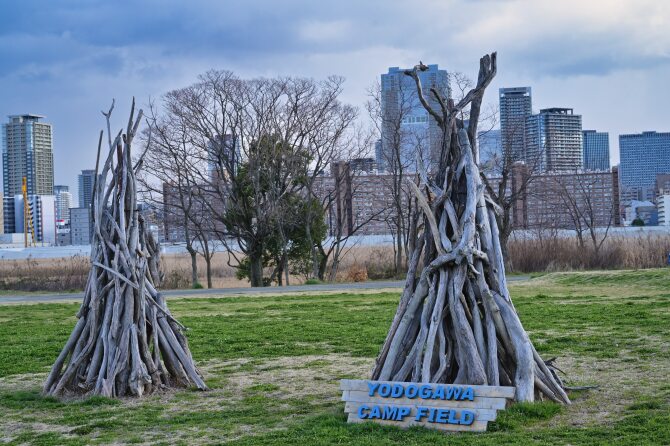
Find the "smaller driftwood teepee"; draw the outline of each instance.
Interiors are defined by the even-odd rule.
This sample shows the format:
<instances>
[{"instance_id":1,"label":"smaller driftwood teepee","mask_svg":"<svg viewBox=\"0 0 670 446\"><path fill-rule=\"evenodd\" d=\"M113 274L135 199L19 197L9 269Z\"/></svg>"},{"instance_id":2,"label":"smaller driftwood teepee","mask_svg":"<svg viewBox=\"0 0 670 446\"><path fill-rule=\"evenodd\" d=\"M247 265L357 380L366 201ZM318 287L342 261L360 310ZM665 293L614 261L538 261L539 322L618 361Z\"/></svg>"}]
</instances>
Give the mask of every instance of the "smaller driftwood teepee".
<instances>
[{"instance_id":1,"label":"smaller driftwood teepee","mask_svg":"<svg viewBox=\"0 0 670 446\"><path fill-rule=\"evenodd\" d=\"M69 339L57 359L44 385L44 393L51 395L78 394L96 394L110 397L141 396L162 388L193 385L202 390L207 388L193 360L185 337L182 332L184 328L171 314L161 293L157 290L161 280L159 247L138 211L136 175L142 164L142 157L133 165L131 147L142 118L142 110L135 116L134 99L125 133L121 129L113 140L110 130L110 119L114 104L106 114L109 151L100 170L100 156L103 136L100 132L96 170L101 174L95 185L91 211L93 227L91 250L91 268L77 322Z\"/></svg>"}]
</instances>

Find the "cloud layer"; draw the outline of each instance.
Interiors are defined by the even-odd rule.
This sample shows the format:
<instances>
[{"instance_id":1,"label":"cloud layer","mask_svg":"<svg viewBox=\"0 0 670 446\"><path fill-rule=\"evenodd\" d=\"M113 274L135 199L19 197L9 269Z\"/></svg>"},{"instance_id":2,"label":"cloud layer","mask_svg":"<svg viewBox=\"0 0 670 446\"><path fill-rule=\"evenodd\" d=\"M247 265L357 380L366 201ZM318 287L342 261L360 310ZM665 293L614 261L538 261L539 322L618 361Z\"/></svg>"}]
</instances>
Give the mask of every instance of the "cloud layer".
<instances>
[{"instance_id":1,"label":"cloud layer","mask_svg":"<svg viewBox=\"0 0 670 446\"><path fill-rule=\"evenodd\" d=\"M615 150L618 133L669 129L665 104L670 101L670 90L664 86L670 69L670 2L646 0L556 1L489 0L361 1L316 2L305 0L262 1L256 0L129 1L67 0L24 1L0 4L0 115L31 112L43 114L54 124L56 182L75 186L77 171L93 166L96 135L103 122L99 113L115 96L120 105L127 105L134 94L142 104L170 89L190 84L198 74L212 68L232 70L243 76L299 75L320 78L334 73L347 77L345 100L362 106L368 87L390 66L411 66L419 60L475 76L480 55L496 49L499 54L499 75L485 100L495 104L498 86L532 85L535 109L551 106L567 106L582 114L585 127L608 131ZM119 123L126 111L119 107Z\"/></svg>"}]
</instances>

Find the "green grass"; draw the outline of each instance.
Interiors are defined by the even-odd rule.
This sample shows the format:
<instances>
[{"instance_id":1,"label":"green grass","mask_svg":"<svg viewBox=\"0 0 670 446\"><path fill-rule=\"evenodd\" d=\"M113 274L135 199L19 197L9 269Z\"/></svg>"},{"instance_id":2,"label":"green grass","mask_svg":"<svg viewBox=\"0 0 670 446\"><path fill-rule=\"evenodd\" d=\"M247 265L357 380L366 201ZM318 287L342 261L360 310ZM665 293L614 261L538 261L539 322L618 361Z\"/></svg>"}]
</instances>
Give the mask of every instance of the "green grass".
<instances>
[{"instance_id":1,"label":"green grass","mask_svg":"<svg viewBox=\"0 0 670 446\"><path fill-rule=\"evenodd\" d=\"M347 425L339 397L337 380L344 377L365 377L382 342L397 305L398 293L241 297L218 299L171 299L170 310L186 325L193 356L204 368L211 392L182 391L151 396L142 401L97 398L65 402L41 396L38 387L73 327L77 304L49 304L0 306L0 388L1 438L9 444L93 444L150 442L154 444L211 444L228 443L237 445L324 444L385 445L452 444L456 445L551 444L589 445L594 444L670 444L670 385L667 378L670 361L670 270L548 274L526 282L512 282L510 287L517 311L543 357L559 356L558 365L566 370L569 384L600 384L598 391L572 393L574 404L566 409L551 403L517 404L501 414L485 434L448 435L419 428L404 430L373 425Z\"/></svg>"}]
</instances>

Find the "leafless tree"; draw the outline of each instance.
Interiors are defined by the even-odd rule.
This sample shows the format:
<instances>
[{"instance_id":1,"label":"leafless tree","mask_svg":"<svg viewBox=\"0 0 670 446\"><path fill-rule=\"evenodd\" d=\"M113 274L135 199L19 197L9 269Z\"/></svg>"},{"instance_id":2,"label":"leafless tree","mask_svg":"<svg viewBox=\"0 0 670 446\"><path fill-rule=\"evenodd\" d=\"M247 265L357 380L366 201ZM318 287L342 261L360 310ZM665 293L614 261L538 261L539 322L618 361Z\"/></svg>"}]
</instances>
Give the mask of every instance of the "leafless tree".
<instances>
[{"instance_id":1,"label":"leafless tree","mask_svg":"<svg viewBox=\"0 0 670 446\"><path fill-rule=\"evenodd\" d=\"M414 229L418 218L415 198L406 186L406 178L416 178L416 167L418 159L429 165L431 157L423 157L428 146L428 136L423 128L417 128L410 123L419 117L412 115L418 103L415 90L409 87L403 82L397 82L393 89L383 90L377 81L369 90L369 99L366 104L366 108L379 137L377 150L381 152L379 170L384 175L387 191L391 199L390 212L386 213L386 222L393 236L395 274L400 274L405 268L409 245L416 236Z\"/></svg>"},{"instance_id":2,"label":"leafless tree","mask_svg":"<svg viewBox=\"0 0 670 446\"><path fill-rule=\"evenodd\" d=\"M309 172L305 184L306 195L311 199L321 201L322 209L327 209L331 197L320 195L318 191L320 180L335 163L363 158L368 148L369 141L362 130L354 124L359 112L355 108L340 102L338 98L341 93L344 79L340 77L331 77L326 86L327 93L309 107L312 111L303 123L308 140L303 144L309 154L310 160ZM312 237L311 229L316 219L322 218L322 214L316 214L313 208L309 207L304 219L308 239L312 248L312 276L323 280L325 273L324 266L338 249L332 249L333 245Z\"/></svg>"},{"instance_id":3,"label":"leafless tree","mask_svg":"<svg viewBox=\"0 0 670 446\"><path fill-rule=\"evenodd\" d=\"M353 246L349 241L371 223L384 219L384 214L388 212L388 206L385 202L387 195L385 190L379 190L379 176L365 167L366 161L362 156L368 153L374 134L370 132L359 129L350 141L352 145L347 157L331 164L330 174L322 176L315 184L317 190L316 195L320 196L323 208L327 210L327 221L330 235L324 240L315 242L320 254L320 263L317 277L322 280L334 281L337 274L341 260ZM352 203L362 196L373 205L359 208Z\"/></svg>"},{"instance_id":4,"label":"leafless tree","mask_svg":"<svg viewBox=\"0 0 670 446\"><path fill-rule=\"evenodd\" d=\"M179 115L173 114L159 115L154 104L150 104L150 111L147 118L148 126L148 134L152 135L145 155L147 168L138 179L144 200L162 208L167 240L176 238L185 242L185 247L191 258L191 281L194 288L198 283L197 255L202 255L206 263L208 287L212 288L211 262L214 251L209 241L212 232L210 214L205 212L198 172L204 167L199 149L190 144L187 123L180 119ZM164 98L164 107L173 107L178 103L181 93L178 89L167 94Z\"/></svg>"},{"instance_id":5,"label":"leafless tree","mask_svg":"<svg viewBox=\"0 0 670 446\"><path fill-rule=\"evenodd\" d=\"M205 274L208 288L213 288L212 271L212 262L217 250L217 246L214 242L216 239L216 223L212 215L206 202L210 197L203 193L203 188L199 184L196 188L197 194L195 201L196 205L192 208L187 222L191 227L191 232L194 236L195 241L191 244L197 253L202 256L205 262Z\"/></svg>"},{"instance_id":6,"label":"leafless tree","mask_svg":"<svg viewBox=\"0 0 670 446\"><path fill-rule=\"evenodd\" d=\"M336 155L348 127L355 119L356 110L339 102L343 78L332 77L320 82L299 78L285 78L244 80L227 71L208 71L196 83L179 91L174 102L161 111L184 123L189 145L208 169L198 169L194 173L207 199L203 200L215 222L214 231L230 254L228 262L237 267L242 263L241 253L248 262L250 280L253 286L263 286L263 257L269 237L275 233L277 223L283 219L281 205L293 195L312 196L311 185ZM316 215L309 212L303 216L306 227L310 228Z\"/></svg>"},{"instance_id":7,"label":"leafless tree","mask_svg":"<svg viewBox=\"0 0 670 446\"><path fill-rule=\"evenodd\" d=\"M513 153L509 144L504 142L519 138L523 139L525 124L520 121L508 126L501 135L502 146L500 155L491 157L483 164L480 173L483 182L492 200L500 210L496 217L500 233L500 239L504 257L507 259L507 245L514 227L525 227L523 215L514 215L516 207L526 199L527 192L535 178L541 174L542 158L545 153L544 149L524 154ZM490 112L489 124L495 121L494 114Z\"/></svg>"}]
</instances>

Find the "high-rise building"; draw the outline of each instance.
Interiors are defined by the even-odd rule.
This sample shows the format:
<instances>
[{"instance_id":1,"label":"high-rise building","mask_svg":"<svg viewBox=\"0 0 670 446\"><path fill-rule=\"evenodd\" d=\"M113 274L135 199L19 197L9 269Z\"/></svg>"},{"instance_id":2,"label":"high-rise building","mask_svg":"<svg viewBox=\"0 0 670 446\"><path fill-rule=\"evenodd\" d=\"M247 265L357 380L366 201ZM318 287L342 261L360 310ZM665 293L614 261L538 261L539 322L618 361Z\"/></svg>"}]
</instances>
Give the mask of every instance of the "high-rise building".
<instances>
[{"instance_id":1,"label":"high-rise building","mask_svg":"<svg viewBox=\"0 0 670 446\"><path fill-rule=\"evenodd\" d=\"M359 172L372 173L376 170L376 166L375 159L370 157L366 157L364 158L355 158L348 161L349 167L353 172Z\"/></svg>"},{"instance_id":2,"label":"high-rise building","mask_svg":"<svg viewBox=\"0 0 670 446\"><path fill-rule=\"evenodd\" d=\"M379 139L375 141L374 149L375 151L375 161L377 168L379 171L384 170L384 156L382 147L382 143L381 139Z\"/></svg>"},{"instance_id":3,"label":"high-rise building","mask_svg":"<svg viewBox=\"0 0 670 446\"><path fill-rule=\"evenodd\" d=\"M606 132L598 132L594 130L585 130L582 132L583 138L582 142L583 162L583 169L586 171L598 171L609 170L610 166L609 159L609 134Z\"/></svg>"},{"instance_id":4,"label":"high-rise building","mask_svg":"<svg viewBox=\"0 0 670 446\"><path fill-rule=\"evenodd\" d=\"M210 140L207 149L209 174L211 180L215 180L220 175L226 175L231 172L235 172L240 162L240 146L239 139L230 134L224 134Z\"/></svg>"},{"instance_id":5,"label":"high-rise building","mask_svg":"<svg viewBox=\"0 0 670 446\"><path fill-rule=\"evenodd\" d=\"M78 177L78 186L79 208L90 208L94 192L95 182L95 170L82 170ZM99 174L97 179L101 180L101 175Z\"/></svg>"},{"instance_id":6,"label":"high-rise building","mask_svg":"<svg viewBox=\"0 0 670 446\"><path fill-rule=\"evenodd\" d=\"M399 162L402 168L409 172L416 171L419 156L427 169L435 168L439 159L441 144L441 132L435 119L429 115L419 100L414 79L404 74L406 70L398 67L390 67L387 74L381 74L381 110L382 118L381 147L378 153L377 166L379 170L389 170ZM434 89L446 100L449 96L449 87L448 72L435 65L428 65L427 70L417 72L427 99L433 108L440 110L439 102L430 91ZM399 153L399 158L393 155Z\"/></svg>"},{"instance_id":7,"label":"high-rise building","mask_svg":"<svg viewBox=\"0 0 670 446\"><path fill-rule=\"evenodd\" d=\"M531 87L513 87L509 88L499 88L500 123L503 150L512 155L514 161L521 161L525 160L525 128L526 118L532 114L532 100Z\"/></svg>"},{"instance_id":8,"label":"high-rise building","mask_svg":"<svg viewBox=\"0 0 670 446\"><path fill-rule=\"evenodd\" d=\"M9 121L2 126L2 158L4 206L4 232L9 233L17 232L15 226L14 196L22 193L22 178L26 177L27 195L53 195L54 174L53 163L52 128L51 124L40 122L43 116L30 114L22 115L9 115Z\"/></svg>"},{"instance_id":9,"label":"high-rise building","mask_svg":"<svg viewBox=\"0 0 670 446\"><path fill-rule=\"evenodd\" d=\"M497 129L493 129L491 130L478 132L479 167L481 171L487 175L501 175L503 160L503 151L501 130Z\"/></svg>"},{"instance_id":10,"label":"high-rise building","mask_svg":"<svg viewBox=\"0 0 670 446\"><path fill-rule=\"evenodd\" d=\"M79 208L70 208L70 238L72 245L90 245L93 230L91 216L91 208L79 207Z\"/></svg>"},{"instance_id":11,"label":"high-rise building","mask_svg":"<svg viewBox=\"0 0 670 446\"><path fill-rule=\"evenodd\" d=\"M34 232L36 242L50 244L55 244L56 238L55 199L53 195L28 195L28 207L30 210L32 229ZM13 200L15 221L14 226L16 233L23 233L28 232L28 240L32 239L31 228L24 228L24 199L23 195L15 195Z\"/></svg>"},{"instance_id":12,"label":"high-rise building","mask_svg":"<svg viewBox=\"0 0 670 446\"><path fill-rule=\"evenodd\" d=\"M526 150L525 163L537 171L555 172L580 170L582 166L582 124L581 115L573 114L573 109L567 108L549 108L540 110L539 114L532 115L527 117L525 126L526 138Z\"/></svg>"},{"instance_id":13,"label":"high-rise building","mask_svg":"<svg viewBox=\"0 0 670 446\"><path fill-rule=\"evenodd\" d=\"M670 173L670 132L662 133L651 131L646 131L639 134L625 134L619 135L620 166L619 170L621 187L622 204L626 204L631 200L653 201L655 199L657 174Z\"/></svg>"},{"instance_id":14,"label":"high-rise building","mask_svg":"<svg viewBox=\"0 0 670 446\"><path fill-rule=\"evenodd\" d=\"M69 221L69 210L71 206L72 197L69 191L69 186L63 185L54 185L54 192L56 204L56 221L58 222L67 224Z\"/></svg>"}]
</instances>

